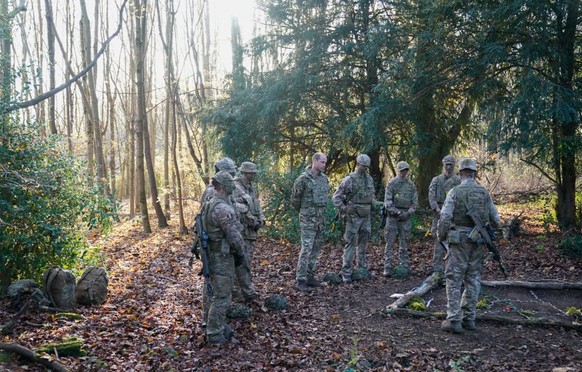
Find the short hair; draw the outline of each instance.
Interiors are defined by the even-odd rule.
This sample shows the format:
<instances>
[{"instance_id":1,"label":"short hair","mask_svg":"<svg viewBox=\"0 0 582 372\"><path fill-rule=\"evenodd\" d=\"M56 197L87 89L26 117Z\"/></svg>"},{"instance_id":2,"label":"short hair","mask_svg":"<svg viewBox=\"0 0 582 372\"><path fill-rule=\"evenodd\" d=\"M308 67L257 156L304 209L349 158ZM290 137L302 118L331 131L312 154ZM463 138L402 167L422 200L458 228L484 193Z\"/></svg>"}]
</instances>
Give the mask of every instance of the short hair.
<instances>
[{"instance_id":1,"label":"short hair","mask_svg":"<svg viewBox=\"0 0 582 372\"><path fill-rule=\"evenodd\" d=\"M327 156L323 153L321 152L316 152L312 157L312 162L315 161L319 160L322 156Z\"/></svg>"}]
</instances>

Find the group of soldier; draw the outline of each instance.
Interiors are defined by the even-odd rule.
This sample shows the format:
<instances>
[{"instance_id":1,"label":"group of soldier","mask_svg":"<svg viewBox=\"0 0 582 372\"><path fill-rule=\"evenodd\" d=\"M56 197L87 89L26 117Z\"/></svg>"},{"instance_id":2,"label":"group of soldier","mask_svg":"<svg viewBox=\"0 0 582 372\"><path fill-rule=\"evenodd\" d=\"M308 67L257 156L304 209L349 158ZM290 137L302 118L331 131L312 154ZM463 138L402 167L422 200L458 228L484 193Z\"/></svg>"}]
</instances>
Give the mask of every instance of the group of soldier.
<instances>
[{"instance_id":1,"label":"group of soldier","mask_svg":"<svg viewBox=\"0 0 582 372\"><path fill-rule=\"evenodd\" d=\"M236 166L230 158L223 158L215 164L216 173L203 195L201 212L204 230L208 231L210 278L213 290L212 296L204 290L203 299L207 343L220 344L228 341L233 334L226 322L226 315L232 296L239 296L243 301L250 302L256 297L256 292L251 279L252 258L258 230L265 224L254 181L257 170L255 163L243 162L239 170L241 175L235 176ZM459 164L459 174L454 173L456 160L452 155L443 157L443 172L431 180L429 188L429 200L433 215L431 232L435 238L433 268L445 276L447 299L447 318L440 327L445 331L455 333L475 329L475 309L480 287L480 276L484 254L481 244L469 235L475 225L467 215L468 210L475 211L484 223L497 227L502 223L488 191L476 182L477 167L474 159L462 159ZM343 179L332 197L332 202L345 222L344 242L341 275L343 283L350 283L354 266L368 270L366 250L371 233L372 214L377 206L382 205L386 214L383 274L386 278L392 275L393 245L399 238L398 268L410 272L408 241L411 229L411 218L418 206L418 196L413 182L408 178L410 167L406 161L396 163L397 175L387 183L383 202L377 202L373 180L368 171L372 161L367 154L359 154L356 159L356 169ZM301 230L301 247L296 270L296 290L308 293L322 285L316 274L319 255L324 241L326 222L326 208L330 188L328 178L324 173L327 163L327 155L318 151L312 157L311 165L294 181L291 196L291 205L298 211Z\"/></svg>"}]
</instances>

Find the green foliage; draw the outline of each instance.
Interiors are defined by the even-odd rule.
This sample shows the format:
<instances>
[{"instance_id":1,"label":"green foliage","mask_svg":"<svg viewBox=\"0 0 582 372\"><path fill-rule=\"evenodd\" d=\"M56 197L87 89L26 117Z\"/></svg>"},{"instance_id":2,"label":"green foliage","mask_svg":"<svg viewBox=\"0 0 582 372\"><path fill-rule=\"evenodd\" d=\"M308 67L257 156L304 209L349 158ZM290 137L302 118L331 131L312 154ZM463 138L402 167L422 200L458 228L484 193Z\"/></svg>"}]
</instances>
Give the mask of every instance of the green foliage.
<instances>
[{"instance_id":1,"label":"green foliage","mask_svg":"<svg viewBox=\"0 0 582 372\"><path fill-rule=\"evenodd\" d=\"M12 279L23 278L40 279L44 270L49 267L56 266L73 269L97 257L93 252L84 257L80 254L91 252L84 235L91 229L97 228L106 230L112 225L112 219L116 212L116 206L97 189L88 187L87 180L80 163L68 154L64 146L52 138L44 138L32 129L24 131L9 125L9 119L6 119L0 131L0 209L2 213L0 217L0 269L5 275L3 284Z\"/></svg>"},{"instance_id":2,"label":"green foliage","mask_svg":"<svg viewBox=\"0 0 582 372\"><path fill-rule=\"evenodd\" d=\"M574 258L582 258L582 234L574 234L576 235L567 236L563 238L560 244L560 248L564 254Z\"/></svg>"},{"instance_id":3,"label":"green foliage","mask_svg":"<svg viewBox=\"0 0 582 372\"><path fill-rule=\"evenodd\" d=\"M471 359L470 355L466 355L462 357L455 361L450 361L449 363L450 368L451 366L452 371L458 372L462 372L463 370L461 367Z\"/></svg>"},{"instance_id":4,"label":"green foliage","mask_svg":"<svg viewBox=\"0 0 582 372\"><path fill-rule=\"evenodd\" d=\"M299 169L291 172L279 172L273 169L268 169L260 173L261 195L263 203L262 208L268 223L262 231L264 234L275 239L281 239L294 244L300 243L301 235L298 212L290 205L292 187L295 180L303 170ZM325 232L327 242L339 242L343 234L343 222L335 220L336 211L330 200L326 206L327 224Z\"/></svg>"}]
</instances>

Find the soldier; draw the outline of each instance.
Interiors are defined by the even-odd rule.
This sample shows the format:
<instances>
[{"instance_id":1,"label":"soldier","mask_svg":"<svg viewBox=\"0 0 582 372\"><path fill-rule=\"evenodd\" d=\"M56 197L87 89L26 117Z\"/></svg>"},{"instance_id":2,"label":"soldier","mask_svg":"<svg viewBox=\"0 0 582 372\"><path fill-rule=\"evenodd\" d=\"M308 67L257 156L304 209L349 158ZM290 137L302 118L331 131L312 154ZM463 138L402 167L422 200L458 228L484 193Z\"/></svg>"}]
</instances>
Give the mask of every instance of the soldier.
<instances>
[{"instance_id":1,"label":"soldier","mask_svg":"<svg viewBox=\"0 0 582 372\"><path fill-rule=\"evenodd\" d=\"M472 220L466 213L471 209L477 212L484 225L490 223L494 226L500 226L501 222L498 212L489 194L485 188L477 184L475 180L477 169L476 163L474 159L465 158L460 161L460 170L461 184L455 187L448 193L443 206L438 224L438 241L448 240L449 248L445 264L446 289L447 297L447 319L441 324L441 329L448 332L461 333L464 329L471 330L475 329L476 304L480 290L480 277L484 252L482 248L467 236L475 226ZM464 284L464 290L461 297L461 288Z\"/></svg>"},{"instance_id":2,"label":"soldier","mask_svg":"<svg viewBox=\"0 0 582 372\"><path fill-rule=\"evenodd\" d=\"M340 215L345 216L346 226L345 232L343 237L346 243L344 248L342 270L342 278L343 282L347 283L351 282L352 265L354 260L354 255L357 249L357 266L361 268L367 269L368 267L366 260L366 250L371 232L371 215L372 209L375 204L375 190L372 178L368 173L368 169L371 163L370 157L365 154L359 154L356 159L356 169L342 180L332 199L333 204L339 211Z\"/></svg>"},{"instance_id":3,"label":"soldier","mask_svg":"<svg viewBox=\"0 0 582 372\"><path fill-rule=\"evenodd\" d=\"M384 207L388 214L385 231L385 237L386 241L384 263L384 270L383 274L386 278L391 275L391 270L393 251L393 246L398 235L399 239L399 265L409 271L410 265L408 251L408 240L411 229L411 216L416 210L418 203L418 196L413 182L407 178L409 170L409 164L404 161L399 161L396 166L398 172L397 176L390 180L387 184L385 192Z\"/></svg>"},{"instance_id":4,"label":"soldier","mask_svg":"<svg viewBox=\"0 0 582 372\"><path fill-rule=\"evenodd\" d=\"M236 271L239 282L248 284L241 286L242 293L247 301L252 299L256 294L251 277L251 264L258 230L265 225L265 218L260 206L256 187L253 183L257 173L257 166L251 162L243 162L239 169L240 175L234 178L236 189L233 194L233 198L236 204L243 228L242 234L245 241L245 255L247 259L242 265L237 266Z\"/></svg>"},{"instance_id":5,"label":"soldier","mask_svg":"<svg viewBox=\"0 0 582 372\"><path fill-rule=\"evenodd\" d=\"M236 173L236 166L233 160L227 157L223 157L214 164L215 172L223 171L227 171L233 178ZM201 206L206 202L210 200L214 194L214 190L212 184L213 183L209 183L203 193L201 200Z\"/></svg>"},{"instance_id":6,"label":"soldier","mask_svg":"<svg viewBox=\"0 0 582 372\"><path fill-rule=\"evenodd\" d=\"M447 194L449 190L461 183L460 176L453 173L454 171L456 160L452 155L447 155L442 160L443 167L442 170L442 174L434 177L429 186L429 201L433 216L431 228L431 233L435 240L433 262L433 270L442 274L444 274L444 263L443 259L446 252L444 247L438 242L437 235L437 226L441 210Z\"/></svg>"},{"instance_id":7,"label":"soldier","mask_svg":"<svg viewBox=\"0 0 582 372\"><path fill-rule=\"evenodd\" d=\"M324 240L324 235L326 223L326 207L329 189L328 179L324 173L327 161L326 155L318 151L312 157L312 163L295 181L292 189L291 200L292 205L299 213L301 229L301 250L298 261L296 273L297 284L296 289L303 292L312 292L311 287L320 287L321 284L315 275L319 253Z\"/></svg>"},{"instance_id":8,"label":"soldier","mask_svg":"<svg viewBox=\"0 0 582 372\"><path fill-rule=\"evenodd\" d=\"M209 241L209 261L210 279L213 290L213 294L210 299L206 332L206 339L209 344L222 344L228 341L232 333L226 322L226 314L231 302L231 294L235 272L235 256L244 256L244 240L239 230L240 226L234 208L230 205L229 196L235 188L232 176L227 171L219 171L212 179L212 185L214 189L214 196L202 208L202 220L203 228L207 232Z\"/></svg>"}]
</instances>

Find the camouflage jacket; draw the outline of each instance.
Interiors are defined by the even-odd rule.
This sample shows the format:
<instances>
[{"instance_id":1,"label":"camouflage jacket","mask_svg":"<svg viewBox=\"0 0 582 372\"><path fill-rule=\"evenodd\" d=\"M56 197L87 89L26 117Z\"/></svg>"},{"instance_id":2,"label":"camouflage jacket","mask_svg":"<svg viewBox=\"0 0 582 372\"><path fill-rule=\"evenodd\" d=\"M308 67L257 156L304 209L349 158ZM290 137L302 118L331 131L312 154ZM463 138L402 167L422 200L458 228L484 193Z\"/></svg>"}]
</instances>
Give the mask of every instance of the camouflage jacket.
<instances>
[{"instance_id":1,"label":"camouflage jacket","mask_svg":"<svg viewBox=\"0 0 582 372\"><path fill-rule=\"evenodd\" d=\"M436 210L441 208L445 200L447 193L455 186L459 185L461 181L460 176L456 174L449 176L444 174L440 174L432 179L429 188L429 194L428 192L430 206L432 210Z\"/></svg>"}]
</instances>

